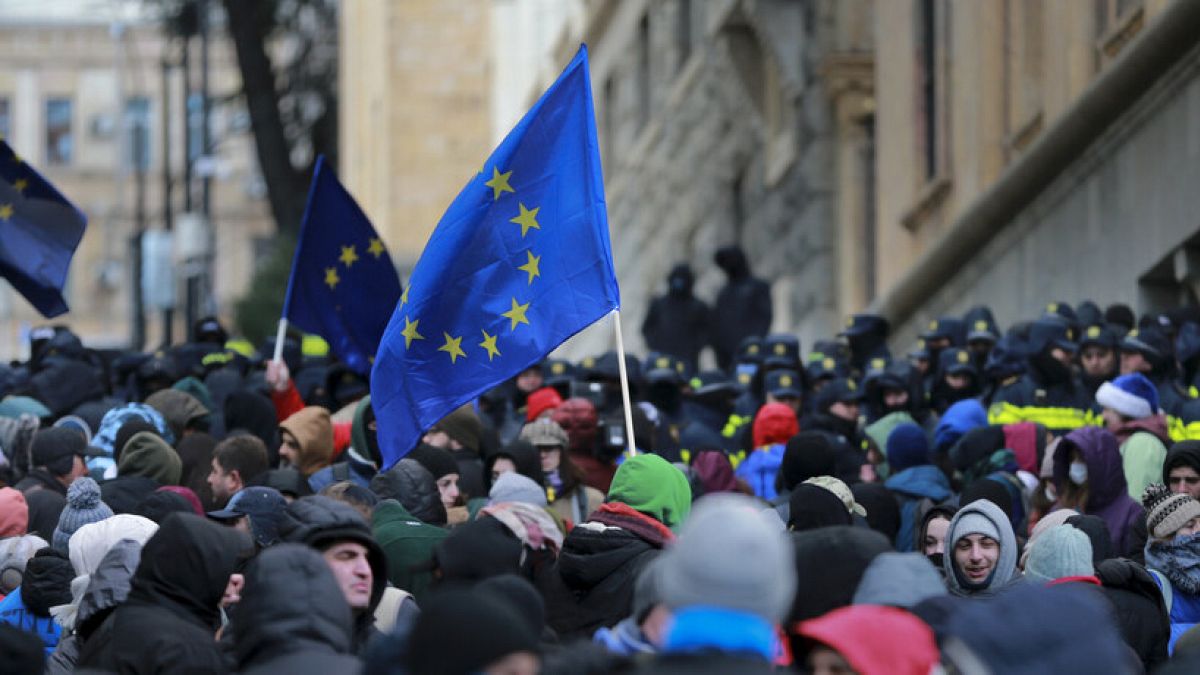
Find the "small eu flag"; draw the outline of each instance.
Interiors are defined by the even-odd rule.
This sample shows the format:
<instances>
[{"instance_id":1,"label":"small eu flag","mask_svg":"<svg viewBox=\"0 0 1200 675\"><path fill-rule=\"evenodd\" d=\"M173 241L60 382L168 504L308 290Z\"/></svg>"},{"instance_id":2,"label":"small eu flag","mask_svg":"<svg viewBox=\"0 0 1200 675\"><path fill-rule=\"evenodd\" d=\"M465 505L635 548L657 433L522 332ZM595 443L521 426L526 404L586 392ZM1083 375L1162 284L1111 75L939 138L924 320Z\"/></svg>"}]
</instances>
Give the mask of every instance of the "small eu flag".
<instances>
[{"instance_id":1,"label":"small eu flag","mask_svg":"<svg viewBox=\"0 0 1200 675\"><path fill-rule=\"evenodd\" d=\"M452 203L433 232L388 325L372 372L371 389L385 469L417 445L422 434L448 413L538 361L564 341L620 306L612 260L586 48L582 46L575 58L496 149Z\"/></svg>"},{"instance_id":2,"label":"small eu flag","mask_svg":"<svg viewBox=\"0 0 1200 675\"><path fill-rule=\"evenodd\" d=\"M82 238L86 227L86 216L72 204L28 164L4 141L0 139L0 274L47 319L69 311L62 293L72 257Z\"/></svg>"},{"instance_id":3,"label":"small eu flag","mask_svg":"<svg viewBox=\"0 0 1200 675\"><path fill-rule=\"evenodd\" d=\"M392 311L402 293L398 275L384 246L370 222L321 156L316 163L284 303L283 315L291 324L325 339L334 353L352 369L364 375L368 373Z\"/></svg>"}]
</instances>

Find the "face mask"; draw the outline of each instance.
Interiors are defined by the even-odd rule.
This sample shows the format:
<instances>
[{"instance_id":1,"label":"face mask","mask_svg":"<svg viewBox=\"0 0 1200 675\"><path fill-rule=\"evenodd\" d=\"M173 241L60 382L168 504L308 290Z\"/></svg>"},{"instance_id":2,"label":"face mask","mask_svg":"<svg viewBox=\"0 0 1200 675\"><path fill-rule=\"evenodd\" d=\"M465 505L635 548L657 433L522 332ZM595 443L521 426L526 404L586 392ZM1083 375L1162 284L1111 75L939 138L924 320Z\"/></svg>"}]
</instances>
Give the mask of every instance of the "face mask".
<instances>
[{"instance_id":1,"label":"face mask","mask_svg":"<svg viewBox=\"0 0 1200 675\"><path fill-rule=\"evenodd\" d=\"M939 570L942 569L944 560L944 553L934 553L926 556L928 560L932 563L935 568Z\"/></svg>"},{"instance_id":2,"label":"face mask","mask_svg":"<svg viewBox=\"0 0 1200 675\"><path fill-rule=\"evenodd\" d=\"M1056 502L1057 498L1056 492L1053 485L1047 485L1044 490L1044 495L1047 500L1051 502Z\"/></svg>"},{"instance_id":3,"label":"face mask","mask_svg":"<svg viewBox=\"0 0 1200 675\"><path fill-rule=\"evenodd\" d=\"M1071 462L1069 470L1069 480L1076 485L1081 485L1086 482L1088 475L1088 468L1085 462Z\"/></svg>"}]
</instances>

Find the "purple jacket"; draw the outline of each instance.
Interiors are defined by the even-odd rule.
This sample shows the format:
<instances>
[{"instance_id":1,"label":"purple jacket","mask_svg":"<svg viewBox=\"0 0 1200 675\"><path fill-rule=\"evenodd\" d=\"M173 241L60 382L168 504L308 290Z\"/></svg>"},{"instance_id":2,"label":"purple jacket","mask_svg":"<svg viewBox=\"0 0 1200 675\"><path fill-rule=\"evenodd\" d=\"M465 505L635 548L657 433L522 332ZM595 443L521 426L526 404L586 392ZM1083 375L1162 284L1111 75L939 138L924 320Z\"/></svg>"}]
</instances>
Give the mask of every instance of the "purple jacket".
<instances>
[{"instance_id":1,"label":"purple jacket","mask_svg":"<svg viewBox=\"0 0 1200 675\"><path fill-rule=\"evenodd\" d=\"M1099 517L1106 523L1115 549L1120 556L1136 555L1143 544L1133 532L1135 523L1144 518L1144 508L1127 494L1127 486L1117 438L1105 429L1098 427L1082 427L1067 434L1059 444L1054 459L1054 480L1061 494L1067 482L1072 450L1078 449L1088 467L1087 485L1089 493L1085 513Z\"/></svg>"}]
</instances>

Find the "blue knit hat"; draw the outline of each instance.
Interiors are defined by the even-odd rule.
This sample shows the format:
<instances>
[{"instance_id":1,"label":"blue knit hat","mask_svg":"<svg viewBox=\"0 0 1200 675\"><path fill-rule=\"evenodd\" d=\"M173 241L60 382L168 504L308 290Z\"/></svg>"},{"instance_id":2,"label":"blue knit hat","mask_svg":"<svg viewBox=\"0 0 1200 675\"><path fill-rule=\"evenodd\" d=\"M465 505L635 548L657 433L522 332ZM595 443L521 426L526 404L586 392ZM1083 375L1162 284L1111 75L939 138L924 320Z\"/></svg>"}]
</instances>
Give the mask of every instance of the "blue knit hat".
<instances>
[{"instance_id":1,"label":"blue knit hat","mask_svg":"<svg viewBox=\"0 0 1200 675\"><path fill-rule=\"evenodd\" d=\"M887 438L885 451L890 469L895 473L913 467L930 463L928 439L923 429L914 423L902 423L894 428Z\"/></svg>"},{"instance_id":2,"label":"blue knit hat","mask_svg":"<svg viewBox=\"0 0 1200 675\"><path fill-rule=\"evenodd\" d=\"M1095 399L1100 405L1114 410L1125 417L1137 419L1153 416L1159 412L1159 397L1155 385L1141 373L1133 373L1120 376L1109 382L1103 383L1097 391Z\"/></svg>"},{"instance_id":3,"label":"blue knit hat","mask_svg":"<svg viewBox=\"0 0 1200 675\"><path fill-rule=\"evenodd\" d=\"M66 504L60 515L58 524L52 535L52 547L65 555L69 553L69 538L82 526L104 520L114 515L112 509L101 501L101 493L98 484L90 477L82 477L75 480L68 489Z\"/></svg>"},{"instance_id":4,"label":"blue knit hat","mask_svg":"<svg viewBox=\"0 0 1200 675\"><path fill-rule=\"evenodd\" d=\"M1092 560L1092 545L1086 534L1076 528L1067 526L1057 526L1047 531L1031 545L1025 567L1026 578L1037 583L1045 584L1055 580L1067 577L1094 576L1095 572Z\"/></svg>"}]
</instances>

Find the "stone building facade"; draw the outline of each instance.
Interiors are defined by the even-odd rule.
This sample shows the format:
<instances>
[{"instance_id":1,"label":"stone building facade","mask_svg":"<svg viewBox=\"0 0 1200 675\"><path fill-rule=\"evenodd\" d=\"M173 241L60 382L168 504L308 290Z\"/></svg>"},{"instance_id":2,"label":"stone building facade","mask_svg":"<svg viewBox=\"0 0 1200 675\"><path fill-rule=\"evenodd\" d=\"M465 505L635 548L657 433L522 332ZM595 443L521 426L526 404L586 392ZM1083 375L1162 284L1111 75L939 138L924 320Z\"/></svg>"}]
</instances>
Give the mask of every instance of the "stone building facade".
<instances>
[{"instance_id":1,"label":"stone building facade","mask_svg":"<svg viewBox=\"0 0 1200 675\"><path fill-rule=\"evenodd\" d=\"M133 267L131 241L136 226L135 135L141 134L139 162L145 167L146 227L153 232L163 228L164 94L170 99L166 130L171 146L172 203L177 229L183 209L182 184L185 148L183 79L178 68L173 68L164 87L160 62L165 54L177 60L179 51L169 47L156 19L141 2L108 3L98 12L96 4L69 0L38 7L29 2L0 7L0 135L88 216L88 228L73 261L65 293L71 312L48 322L6 284L0 284L0 358L20 358L28 347L23 338L29 327L49 323L67 325L93 347L128 347L131 337ZM211 124L215 144L212 187L215 263L213 272L215 309L228 320L233 301L244 292L260 253L265 255L274 234L245 113L236 102L214 103ZM210 55L210 88L214 99L236 101L240 78L231 45L215 30ZM182 307L185 290L183 279L176 277L174 339L185 335ZM157 345L162 335L162 315L148 307L146 347ZM168 275L179 275L185 264L167 247L163 267ZM199 211L199 181L195 182L193 209ZM200 55L194 43L193 68Z\"/></svg>"}]
</instances>

